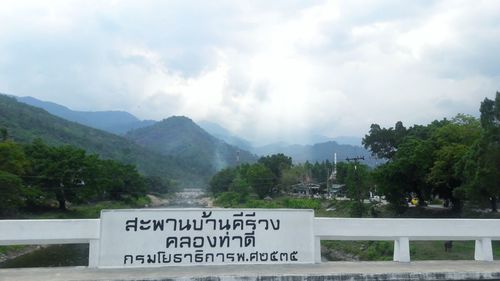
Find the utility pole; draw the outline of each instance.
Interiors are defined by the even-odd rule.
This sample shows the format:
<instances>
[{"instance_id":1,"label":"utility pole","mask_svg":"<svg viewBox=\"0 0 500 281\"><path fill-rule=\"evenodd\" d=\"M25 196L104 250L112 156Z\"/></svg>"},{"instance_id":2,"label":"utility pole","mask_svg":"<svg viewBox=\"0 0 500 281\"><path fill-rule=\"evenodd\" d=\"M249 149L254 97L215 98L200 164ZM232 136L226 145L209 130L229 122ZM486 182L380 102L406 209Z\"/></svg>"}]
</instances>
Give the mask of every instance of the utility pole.
<instances>
[{"instance_id":1,"label":"utility pole","mask_svg":"<svg viewBox=\"0 0 500 281\"><path fill-rule=\"evenodd\" d=\"M331 198L331 190L332 192L334 182L336 182L337 168L337 155L338 154L334 153L333 167L331 172L329 168L327 175L327 186L328 194Z\"/></svg>"},{"instance_id":2,"label":"utility pole","mask_svg":"<svg viewBox=\"0 0 500 281\"><path fill-rule=\"evenodd\" d=\"M364 156L358 156L356 157L350 158L346 158L346 162L347 161L349 162L354 161L355 165L355 171L357 168L358 163L359 165L359 160L365 160Z\"/></svg>"},{"instance_id":3,"label":"utility pole","mask_svg":"<svg viewBox=\"0 0 500 281\"><path fill-rule=\"evenodd\" d=\"M364 156L356 156L358 157L346 158L346 161L350 162L353 161L354 163L354 175L355 185L356 201L357 199L359 205L360 217L362 216L363 210L362 212L363 206L363 199L361 195L361 188L359 185L359 177L357 171L357 164L358 166L360 160L364 160Z\"/></svg>"}]
</instances>

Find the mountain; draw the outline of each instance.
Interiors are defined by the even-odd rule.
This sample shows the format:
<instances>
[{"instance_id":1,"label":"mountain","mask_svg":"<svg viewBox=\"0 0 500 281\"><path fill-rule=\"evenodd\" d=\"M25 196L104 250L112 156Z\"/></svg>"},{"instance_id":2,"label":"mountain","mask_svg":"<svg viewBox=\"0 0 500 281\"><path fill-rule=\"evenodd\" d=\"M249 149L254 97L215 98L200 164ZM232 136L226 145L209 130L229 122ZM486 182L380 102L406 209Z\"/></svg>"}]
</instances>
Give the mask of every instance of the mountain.
<instances>
[{"instance_id":1,"label":"mountain","mask_svg":"<svg viewBox=\"0 0 500 281\"><path fill-rule=\"evenodd\" d=\"M358 137L350 136L340 136L332 139L334 141L338 143L339 144L344 144L356 146L361 146L362 144L362 138Z\"/></svg>"},{"instance_id":2,"label":"mountain","mask_svg":"<svg viewBox=\"0 0 500 281\"><path fill-rule=\"evenodd\" d=\"M197 123L200 127L213 136L224 141L229 144L240 148L248 151L252 151L252 144L248 141L237 136L233 134L223 127L216 123L211 122L207 121L199 121L195 123Z\"/></svg>"},{"instance_id":3,"label":"mountain","mask_svg":"<svg viewBox=\"0 0 500 281\"><path fill-rule=\"evenodd\" d=\"M116 134L122 135L130 130L147 126L154 124L157 121L149 120L144 120L142 121L130 113L123 111L75 111L61 105L52 102L42 101L32 97L26 96L28 97L16 97L18 101L37 107L41 108L56 116L91 127Z\"/></svg>"},{"instance_id":4,"label":"mountain","mask_svg":"<svg viewBox=\"0 0 500 281\"><path fill-rule=\"evenodd\" d=\"M291 145L284 143L278 143L255 148L254 148L253 152L261 156L279 153L282 153L291 157L295 163L303 163L307 161L312 162L319 162L327 160L332 161L336 152L338 162L343 161L347 158L359 156L364 156L365 160L361 162L370 166L374 166L382 162L381 161L373 158L369 151L359 146L346 145L340 144L334 141L329 141L327 142L319 143L312 145L296 145L298 144Z\"/></svg>"},{"instance_id":5,"label":"mountain","mask_svg":"<svg viewBox=\"0 0 500 281\"><path fill-rule=\"evenodd\" d=\"M144 147L165 155L174 156L182 159L202 171L202 176L211 176L215 172L228 166L236 165L238 154L241 163L254 162L257 160L256 156L244 150L228 144L223 141L216 138L205 131L190 119L182 116L174 116L156 123L150 126L130 131L125 135L126 138Z\"/></svg>"},{"instance_id":6,"label":"mountain","mask_svg":"<svg viewBox=\"0 0 500 281\"><path fill-rule=\"evenodd\" d=\"M89 153L95 153L106 159L113 159L123 162L137 165L139 171L147 175L167 178L176 181L182 186L195 184L199 185L203 183L205 179L199 176L200 171L196 170L193 166L171 156L160 155L136 144L131 141L119 136L72 122L53 115L42 109L19 102L14 98L0 94L0 128L6 128L11 139L21 143L31 143L34 139L40 138L50 145L62 145L69 144L84 149Z\"/></svg>"}]
</instances>

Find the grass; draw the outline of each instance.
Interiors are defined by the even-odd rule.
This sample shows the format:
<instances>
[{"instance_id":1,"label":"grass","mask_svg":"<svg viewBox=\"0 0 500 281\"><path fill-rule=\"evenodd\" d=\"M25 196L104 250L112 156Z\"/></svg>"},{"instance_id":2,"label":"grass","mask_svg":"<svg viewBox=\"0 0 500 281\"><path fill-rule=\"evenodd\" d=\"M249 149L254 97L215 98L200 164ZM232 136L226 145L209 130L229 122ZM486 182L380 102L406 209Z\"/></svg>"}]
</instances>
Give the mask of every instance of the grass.
<instances>
[{"instance_id":1,"label":"grass","mask_svg":"<svg viewBox=\"0 0 500 281\"><path fill-rule=\"evenodd\" d=\"M0 254L7 254L9 252L14 251L18 251L27 246L23 245L10 245L8 246L0 246Z\"/></svg>"},{"instance_id":2,"label":"grass","mask_svg":"<svg viewBox=\"0 0 500 281\"><path fill-rule=\"evenodd\" d=\"M349 259L365 261L383 261L392 260L393 252L393 241L321 241L323 258L333 261L344 260ZM453 241L453 248L449 251L444 251L444 245L445 241L410 241L410 256L412 261L425 260L474 260L474 253L475 241ZM495 260L500 259L500 241L493 241L493 255Z\"/></svg>"},{"instance_id":3,"label":"grass","mask_svg":"<svg viewBox=\"0 0 500 281\"><path fill-rule=\"evenodd\" d=\"M121 209L143 207L151 201L146 197L142 197L133 201L124 202L120 201L103 201L90 204L80 205L73 205L65 211L60 210L56 208L47 208L31 211L26 211L21 213L16 216L16 219L74 219L95 218L99 218L101 210L106 209Z\"/></svg>"},{"instance_id":4,"label":"grass","mask_svg":"<svg viewBox=\"0 0 500 281\"><path fill-rule=\"evenodd\" d=\"M388 261L393 259L393 243L389 241L322 241L321 244L323 257L331 261L350 260L373 261Z\"/></svg>"}]
</instances>

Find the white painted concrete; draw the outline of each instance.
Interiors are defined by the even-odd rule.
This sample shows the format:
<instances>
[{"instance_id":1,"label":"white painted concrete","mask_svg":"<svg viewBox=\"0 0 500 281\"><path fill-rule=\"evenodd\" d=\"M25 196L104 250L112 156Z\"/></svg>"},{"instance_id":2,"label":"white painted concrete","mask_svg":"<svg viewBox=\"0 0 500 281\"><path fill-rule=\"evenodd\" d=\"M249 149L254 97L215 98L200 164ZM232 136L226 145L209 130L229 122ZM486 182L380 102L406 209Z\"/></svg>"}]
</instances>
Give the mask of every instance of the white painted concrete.
<instances>
[{"instance_id":1,"label":"white painted concrete","mask_svg":"<svg viewBox=\"0 0 500 281\"><path fill-rule=\"evenodd\" d=\"M327 262L319 264L267 265L233 265L211 266L195 266L188 269L183 266L172 267L146 268L102 269L79 267L34 268L22 269L0 269L0 281L38 281L42 280L53 281L134 281L138 280L159 281L278 281L406 281L424 280L428 281L475 280L500 280L500 261L489 262L465 261L416 261L409 263L381 262Z\"/></svg>"},{"instance_id":2,"label":"white painted concrete","mask_svg":"<svg viewBox=\"0 0 500 281\"><path fill-rule=\"evenodd\" d=\"M491 240L500 240L500 220L492 219L403 219L347 218L315 218L314 223L315 236L323 240L394 240L394 261L405 262L410 262L409 241L414 240L476 240L475 255L475 260L482 261L493 261L493 256Z\"/></svg>"},{"instance_id":3,"label":"white painted concrete","mask_svg":"<svg viewBox=\"0 0 500 281\"><path fill-rule=\"evenodd\" d=\"M98 266L102 268L137 267L153 267L187 265L257 264L314 263L315 253L313 227L314 212L310 210L284 209L146 209L142 210L110 210L101 212L101 230Z\"/></svg>"},{"instance_id":4,"label":"white painted concrete","mask_svg":"<svg viewBox=\"0 0 500 281\"><path fill-rule=\"evenodd\" d=\"M492 240L500 240L500 220L488 219L366 219L340 218L313 218L313 228L314 260L317 264L321 261L320 240L382 240L395 241L394 261L405 262L410 262L409 241L414 240L476 240L475 261L493 261ZM0 245L39 244L89 243L89 267L95 267L99 264L100 222L99 218L89 220L0 220ZM302 225L295 225L297 229Z\"/></svg>"},{"instance_id":5,"label":"white painted concrete","mask_svg":"<svg viewBox=\"0 0 500 281\"><path fill-rule=\"evenodd\" d=\"M100 219L53 219L51 220L0 220L0 245L44 244L57 244L80 243L89 243L91 239L99 240L100 236Z\"/></svg>"}]
</instances>

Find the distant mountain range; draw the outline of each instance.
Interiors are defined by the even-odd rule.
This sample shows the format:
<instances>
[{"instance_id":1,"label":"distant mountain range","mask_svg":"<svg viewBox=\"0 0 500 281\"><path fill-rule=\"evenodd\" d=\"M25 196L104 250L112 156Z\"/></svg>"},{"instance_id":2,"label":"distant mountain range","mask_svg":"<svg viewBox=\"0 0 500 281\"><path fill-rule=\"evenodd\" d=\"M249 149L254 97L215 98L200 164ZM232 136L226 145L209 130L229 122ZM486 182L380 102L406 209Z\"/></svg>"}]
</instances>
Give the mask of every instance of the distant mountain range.
<instances>
[{"instance_id":1,"label":"distant mountain range","mask_svg":"<svg viewBox=\"0 0 500 281\"><path fill-rule=\"evenodd\" d=\"M308 138L317 142L311 145L279 143L256 147L246 140L233 134L218 124L207 121L201 121L196 124L186 117L172 117L159 122L151 120L142 121L128 112L122 111L74 111L64 106L55 103L43 101L30 97L16 97L19 101L42 108L53 114L72 121L116 134L122 135L144 147L162 154L178 157L178 161L189 163L189 161L197 162L197 168L203 170L205 178L211 171L230 165L235 165L236 151L240 150L240 160L252 162L256 160L252 153L262 156L279 153L283 153L293 158L296 163L333 160L333 153L337 153L338 160L343 161L346 157L364 156L366 165L374 166L381 160L373 159L368 151L361 147L361 138L353 137L343 137L331 138L320 135L314 135ZM199 160L194 159L198 156Z\"/></svg>"},{"instance_id":2,"label":"distant mountain range","mask_svg":"<svg viewBox=\"0 0 500 281\"><path fill-rule=\"evenodd\" d=\"M312 145L291 145L284 143L278 143L255 148L254 148L253 152L259 155L265 155L281 153L291 157L295 163L303 163L307 161L312 163L317 162L321 162L326 160L333 162L335 152L337 155L337 160L340 162L346 161L346 158L358 157L363 157L366 159L360 162L373 167L383 162L381 160L373 158L370 152L363 148L364 147L343 144L339 144L334 141L327 141L329 142L319 143Z\"/></svg>"},{"instance_id":3,"label":"distant mountain range","mask_svg":"<svg viewBox=\"0 0 500 281\"><path fill-rule=\"evenodd\" d=\"M48 143L54 145L69 144L80 147L91 153L96 153L105 158L115 159L127 163L136 164L144 174L166 177L180 183L184 186L204 186L214 173L223 168L236 165L239 159L240 163L256 162L257 156L249 152L230 145L212 136L202 129L187 117L172 117L138 129L131 130L123 137L111 133L81 125L77 121L85 120L90 124L97 127L108 128L98 122L109 125L116 121L122 124L131 124L138 119L126 112L76 112L57 104L39 101L33 98L25 98L19 99L35 105L43 105L44 110L2 95L0 127L6 127L13 138L21 142L30 142L36 138L41 138ZM63 116L71 116L74 122L49 114L45 109ZM101 116L101 120L91 119L97 116ZM121 115L124 120L118 120Z\"/></svg>"},{"instance_id":4,"label":"distant mountain range","mask_svg":"<svg viewBox=\"0 0 500 281\"><path fill-rule=\"evenodd\" d=\"M66 120L51 114L42 109L18 102L13 98L0 94L0 127L7 129L10 138L21 143L29 143L38 137L51 145L72 145L84 149L89 153L95 153L106 159L112 159L136 165L140 171L146 175L160 177L178 182L181 186L202 185L206 182L207 178L202 176L195 166L190 165L175 157L162 155L141 146L123 137Z\"/></svg>"},{"instance_id":5,"label":"distant mountain range","mask_svg":"<svg viewBox=\"0 0 500 281\"><path fill-rule=\"evenodd\" d=\"M84 125L116 134L122 135L130 130L148 126L153 124L157 121L149 120L140 120L130 113L123 111L75 111L61 105L55 103L39 100L29 96L27 97L15 97L18 101L37 107L44 109L52 114L70 121L76 122Z\"/></svg>"},{"instance_id":6,"label":"distant mountain range","mask_svg":"<svg viewBox=\"0 0 500 281\"><path fill-rule=\"evenodd\" d=\"M156 123L150 126L137 129L128 132L124 137L144 147L163 154L177 157L188 163L197 167L206 175L212 175L217 171L229 166L233 166L237 164L239 158L240 163L257 162L257 157L249 152L228 144L225 142L211 135L204 130L190 119L183 116L173 116Z\"/></svg>"}]
</instances>

